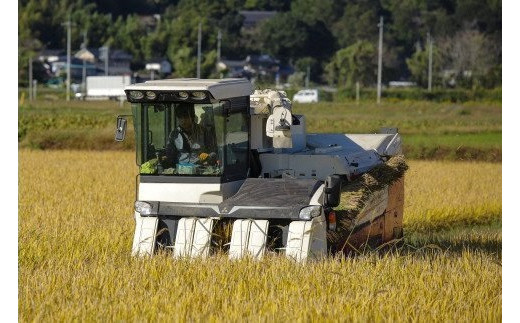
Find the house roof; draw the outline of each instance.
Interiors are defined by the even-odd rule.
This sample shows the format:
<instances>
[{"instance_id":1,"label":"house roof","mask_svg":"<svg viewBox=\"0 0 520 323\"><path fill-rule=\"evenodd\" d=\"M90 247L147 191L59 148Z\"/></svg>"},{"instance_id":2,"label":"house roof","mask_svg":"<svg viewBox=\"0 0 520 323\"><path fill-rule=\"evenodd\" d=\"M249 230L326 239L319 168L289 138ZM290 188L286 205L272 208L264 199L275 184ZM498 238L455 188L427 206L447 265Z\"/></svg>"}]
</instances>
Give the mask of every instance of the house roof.
<instances>
[{"instance_id":1,"label":"house roof","mask_svg":"<svg viewBox=\"0 0 520 323\"><path fill-rule=\"evenodd\" d=\"M257 66L266 66L279 65L279 61L273 57L269 55L265 54L261 55L248 55L245 61L249 64Z\"/></svg>"},{"instance_id":2,"label":"house roof","mask_svg":"<svg viewBox=\"0 0 520 323\"><path fill-rule=\"evenodd\" d=\"M133 56L127 52L123 50L119 49L109 50L110 59L117 59L128 60L132 60L133 58Z\"/></svg>"},{"instance_id":3,"label":"house roof","mask_svg":"<svg viewBox=\"0 0 520 323\"><path fill-rule=\"evenodd\" d=\"M43 49L38 55L38 59L41 61L46 61L44 60L51 61L56 61L57 58L59 58L59 56L65 55L65 51L61 49Z\"/></svg>"},{"instance_id":4,"label":"house roof","mask_svg":"<svg viewBox=\"0 0 520 323\"><path fill-rule=\"evenodd\" d=\"M246 63L246 61L244 60L221 60L221 61L217 63L220 64L228 68L241 67L243 67Z\"/></svg>"},{"instance_id":5,"label":"house roof","mask_svg":"<svg viewBox=\"0 0 520 323\"><path fill-rule=\"evenodd\" d=\"M74 56L80 58L81 56L88 57L94 56L96 60L101 60L100 56L102 51L98 48L86 48L78 51ZM118 60L132 60L133 56L127 52L123 50L119 49L109 49L109 55L111 60L115 59Z\"/></svg>"},{"instance_id":6,"label":"house roof","mask_svg":"<svg viewBox=\"0 0 520 323\"><path fill-rule=\"evenodd\" d=\"M65 50L61 49L44 49L39 52L39 56L59 56L64 54L65 52Z\"/></svg>"},{"instance_id":7,"label":"house roof","mask_svg":"<svg viewBox=\"0 0 520 323\"><path fill-rule=\"evenodd\" d=\"M251 28L255 27L258 23L262 21L273 17L278 12L274 11L250 11L242 10L244 11L239 11L240 16L241 15L245 18L243 22L243 26L246 28Z\"/></svg>"},{"instance_id":8,"label":"house roof","mask_svg":"<svg viewBox=\"0 0 520 323\"><path fill-rule=\"evenodd\" d=\"M149 60L146 61L145 64L160 64L164 62L165 61L169 63L170 63L168 59L164 57L162 58L153 58Z\"/></svg>"}]
</instances>

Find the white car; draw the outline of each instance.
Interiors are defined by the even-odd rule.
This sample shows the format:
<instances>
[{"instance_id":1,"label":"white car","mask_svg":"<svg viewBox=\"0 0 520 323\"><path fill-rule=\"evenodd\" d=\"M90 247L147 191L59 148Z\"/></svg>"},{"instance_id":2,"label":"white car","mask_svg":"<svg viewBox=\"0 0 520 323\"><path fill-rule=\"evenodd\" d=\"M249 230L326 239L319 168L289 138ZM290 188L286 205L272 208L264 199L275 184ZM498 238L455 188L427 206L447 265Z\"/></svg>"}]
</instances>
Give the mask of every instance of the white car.
<instances>
[{"instance_id":1,"label":"white car","mask_svg":"<svg viewBox=\"0 0 520 323\"><path fill-rule=\"evenodd\" d=\"M293 102L304 103L313 103L318 102L319 99L318 94L318 90L316 89L304 89L306 90L301 90L296 93L293 97Z\"/></svg>"}]
</instances>

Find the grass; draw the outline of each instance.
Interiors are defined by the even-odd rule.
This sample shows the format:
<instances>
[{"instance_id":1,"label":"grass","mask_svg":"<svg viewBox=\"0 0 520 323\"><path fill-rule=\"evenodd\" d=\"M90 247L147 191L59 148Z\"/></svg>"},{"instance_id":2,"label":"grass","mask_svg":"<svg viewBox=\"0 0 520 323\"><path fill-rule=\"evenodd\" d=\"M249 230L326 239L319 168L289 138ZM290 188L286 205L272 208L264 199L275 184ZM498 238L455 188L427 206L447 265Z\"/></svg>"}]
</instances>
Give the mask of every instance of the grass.
<instances>
[{"instance_id":1,"label":"grass","mask_svg":"<svg viewBox=\"0 0 520 323\"><path fill-rule=\"evenodd\" d=\"M419 146L424 147L428 145L442 146L446 147L455 148L472 147L480 149L484 149L488 148L500 150L501 148L502 136L502 132L479 132L475 133L456 133L434 134L412 134L406 135L405 139L407 144L413 146Z\"/></svg>"},{"instance_id":2,"label":"grass","mask_svg":"<svg viewBox=\"0 0 520 323\"><path fill-rule=\"evenodd\" d=\"M134 224L132 213L136 169L133 152L57 151L19 150L19 321L177 321L182 320L205 321L397 321L501 321L501 163L436 162L412 161L405 180L405 238L403 247L386 252L369 251L353 258L334 258L302 266L281 257L271 256L259 262L247 260L229 261L221 254L206 260L175 260L165 253L150 259L136 259L129 256Z\"/></svg>"},{"instance_id":3,"label":"grass","mask_svg":"<svg viewBox=\"0 0 520 323\"><path fill-rule=\"evenodd\" d=\"M325 133L376 133L383 127L398 127L403 137L404 152L408 158L462 160L501 161L501 126L502 111L500 103L470 102L458 104L452 103L436 103L424 101L401 101L397 102L384 102L380 107L373 103L362 102L358 105L353 102L326 102L315 104L294 104L294 113L306 115L307 132ZM133 132L129 131L126 142L122 144L113 142L116 116L120 114L131 114L128 102L121 108L117 102L98 101L94 102L72 101L68 103L64 101L40 100L20 106L18 128L19 146L23 148L52 149L71 149L110 150L133 149Z\"/></svg>"}]
</instances>

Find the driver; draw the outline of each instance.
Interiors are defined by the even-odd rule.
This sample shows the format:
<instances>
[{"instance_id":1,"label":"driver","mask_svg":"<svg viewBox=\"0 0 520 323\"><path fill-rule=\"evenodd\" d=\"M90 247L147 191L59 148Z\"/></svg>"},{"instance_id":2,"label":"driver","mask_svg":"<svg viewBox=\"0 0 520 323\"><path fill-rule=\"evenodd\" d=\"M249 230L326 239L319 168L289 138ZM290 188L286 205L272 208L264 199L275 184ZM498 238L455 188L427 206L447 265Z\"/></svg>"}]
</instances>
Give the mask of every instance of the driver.
<instances>
[{"instance_id":1,"label":"driver","mask_svg":"<svg viewBox=\"0 0 520 323\"><path fill-rule=\"evenodd\" d=\"M174 165L177 163L195 163L197 160L197 154L201 147L200 144L203 132L200 126L197 122L197 117L192 106L187 106L179 105L175 110L175 114L177 122L177 127L173 129L169 135L166 150L166 155L169 161Z\"/></svg>"}]
</instances>

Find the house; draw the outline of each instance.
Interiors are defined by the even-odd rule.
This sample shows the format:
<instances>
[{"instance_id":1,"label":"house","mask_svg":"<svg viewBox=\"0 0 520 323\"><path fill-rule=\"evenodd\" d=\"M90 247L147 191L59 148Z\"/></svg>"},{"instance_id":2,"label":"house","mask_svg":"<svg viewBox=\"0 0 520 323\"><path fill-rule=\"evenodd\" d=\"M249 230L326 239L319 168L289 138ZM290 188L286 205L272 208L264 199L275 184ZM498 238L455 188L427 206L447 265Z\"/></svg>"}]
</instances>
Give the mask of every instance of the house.
<instances>
[{"instance_id":1,"label":"house","mask_svg":"<svg viewBox=\"0 0 520 323\"><path fill-rule=\"evenodd\" d=\"M157 73L161 75L167 75L172 73L172 66L170 62L165 58L156 58L150 60L145 63L145 69L148 71L154 71L154 73Z\"/></svg>"},{"instance_id":2,"label":"house","mask_svg":"<svg viewBox=\"0 0 520 323\"><path fill-rule=\"evenodd\" d=\"M262 55L248 55L246 58L246 70L248 70L255 74L262 75L268 75L272 74L274 76L279 70L280 66L280 62L276 59L269 55L264 54Z\"/></svg>"},{"instance_id":3,"label":"house","mask_svg":"<svg viewBox=\"0 0 520 323\"><path fill-rule=\"evenodd\" d=\"M42 62L43 63L49 63L54 62L58 60L60 56L66 55L66 54L65 50L61 49L43 49L38 55L38 60Z\"/></svg>"},{"instance_id":4,"label":"house","mask_svg":"<svg viewBox=\"0 0 520 323\"><path fill-rule=\"evenodd\" d=\"M73 83L82 83L83 70L85 67L85 72L86 76L103 75L103 70L99 69L93 64L89 62L84 61L75 57L71 57L71 63L70 67L71 73L71 79ZM66 74L67 64L67 56L65 55L60 56L54 61L48 64L50 67L50 71L52 75L57 76L63 76Z\"/></svg>"},{"instance_id":5,"label":"house","mask_svg":"<svg viewBox=\"0 0 520 323\"><path fill-rule=\"evenodd\" d=\"M96 66L96 68L104 71L106 67L106 63L107 51L109 56L108 63L108 75L130 75L132 71L131 72L130 66L133 56L125 51L118 49L113 49L106 47L101 47L99 48L84 48L75 53L74 57L78 59L87 61L87 62Z\"/></svg>"},{"instance_id":6,"label":"house","mask_svg":"<svg viewBox=\"0 0 520 323\"><path fill-rule=\"evenodd\" d=\"M229 60L221 59L217 64L217 70L222 73L225 73L226 76L234 78L246 78L250 79L251 73L245 71L244 68L246 65L246 60Z\"/></svg>"},{"instance_id":7,"label":"house","mask_svg":"<svg viewBox=\"0 0 520 323\"><path fill-rule=\"evenodd\" d=\"M277 78L286 79L290 74L294 73L294 69L290 66L281 64L279 60L269 55L249 55L243 60L228 60L222 59L217 64L217 70L225 73L225 76L230 77L246 78L250 80L256 78L269 78L273 80Z\"/></svg>"}]
</instances>

